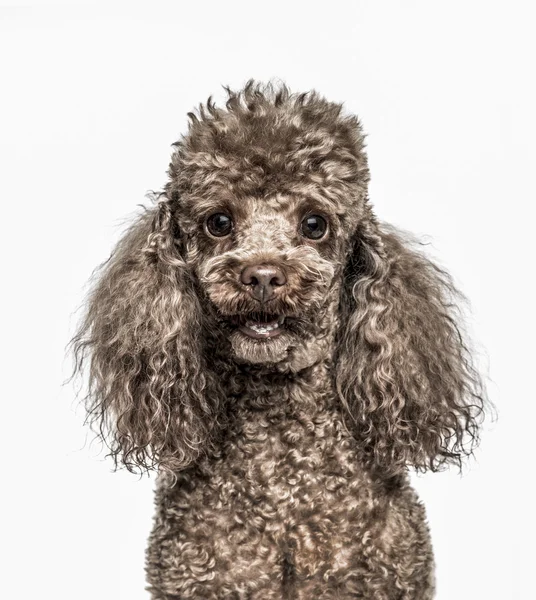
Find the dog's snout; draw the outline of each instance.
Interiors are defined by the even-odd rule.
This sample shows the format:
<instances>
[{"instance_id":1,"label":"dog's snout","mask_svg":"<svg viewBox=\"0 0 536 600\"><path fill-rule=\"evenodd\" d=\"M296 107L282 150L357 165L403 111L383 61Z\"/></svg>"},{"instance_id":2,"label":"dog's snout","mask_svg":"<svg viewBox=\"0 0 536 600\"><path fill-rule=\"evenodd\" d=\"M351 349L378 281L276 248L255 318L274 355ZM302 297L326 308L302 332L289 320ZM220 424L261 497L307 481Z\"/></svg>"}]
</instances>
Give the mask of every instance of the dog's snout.
<instances>
[{"instance_id":1,"label":"dog's snout","mask_svg":"<svg viewBox=\"0 0 536 600\"><path fill-rule=\"evenodd\" d=\"M285 274L281 269L271 265L251 265L244 268L241 273L240 279L242 283L248 287L249 291L254 298L261 302L265 302L274 296L276 289L286 284L287 280Z\"/></svg>"}]
</instances>

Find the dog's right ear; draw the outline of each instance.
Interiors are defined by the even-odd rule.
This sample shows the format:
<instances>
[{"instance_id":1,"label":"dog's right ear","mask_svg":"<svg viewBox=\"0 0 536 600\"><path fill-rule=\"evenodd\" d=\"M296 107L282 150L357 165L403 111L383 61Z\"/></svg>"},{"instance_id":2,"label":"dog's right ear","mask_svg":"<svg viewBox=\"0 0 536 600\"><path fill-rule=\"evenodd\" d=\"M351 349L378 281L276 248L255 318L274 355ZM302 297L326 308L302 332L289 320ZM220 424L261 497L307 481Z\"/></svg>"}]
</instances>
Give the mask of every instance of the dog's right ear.
<instances>
[{"instance_id":1,"label":"dog's right ear","mask_svg":"<svg viewBox=\"0 0 536 600\"><path fill-rule=\"evenodd\" d=\"M126 233L98 274L96 283L88 299L86 312L79 330L73 341L76 371L80 373L87 367L88 387L86 402L90 422L96 425L117 464L122 463L130 470L146 470L160 467L175 470L183 468L195 460L209 443L219 412L220 396L214 374L207 368L202 349L202 310L186 264L176 246L178 232L169 200L163 195L158 205L141 216Z\"/></svg>"}]
</instances>

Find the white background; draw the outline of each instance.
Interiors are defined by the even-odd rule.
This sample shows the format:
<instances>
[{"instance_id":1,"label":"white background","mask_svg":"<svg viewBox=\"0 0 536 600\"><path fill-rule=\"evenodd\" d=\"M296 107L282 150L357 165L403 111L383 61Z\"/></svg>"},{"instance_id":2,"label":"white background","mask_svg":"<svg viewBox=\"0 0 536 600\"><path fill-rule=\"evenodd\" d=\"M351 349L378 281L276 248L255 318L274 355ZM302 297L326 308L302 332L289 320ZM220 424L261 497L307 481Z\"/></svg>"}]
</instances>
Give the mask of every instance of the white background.
<instances>
[{"instance_id":1,"label":"white background","mask_svg":"<svg viewBox=\"0 0 536 600\"><path fill-rule=\"evenodd\" d=\"M534 598L534 499L532 495L534 420L534 167L535 163L534 16L530 2L450 1L265 2L177 2L173 5L81 7L0 8L0 190L2 206L2 310L1 559L0 596L7 599L147 600L144 590L144 550L152 519L152 480L112 471L97 445L90 445L72 387L60 385L70 372L63 350L74 330L84 286L93 268L107 257L124 224L148 191L163 186L172 144L186 128L186 112L210 94L223 99L222 83L238 88L249 78L282 77L296 92L314 88L361 117L367 132L372 179L370 195L378 216L432 240L431 251L453 274L472 302L471 327L483 350L481 366L489 371L491 396L499 410L499 421L486 427L482 448L463 478L455 472L414 478L428 511L437 558L438 600L506 600Z\"/></svg>"}]
</instances>

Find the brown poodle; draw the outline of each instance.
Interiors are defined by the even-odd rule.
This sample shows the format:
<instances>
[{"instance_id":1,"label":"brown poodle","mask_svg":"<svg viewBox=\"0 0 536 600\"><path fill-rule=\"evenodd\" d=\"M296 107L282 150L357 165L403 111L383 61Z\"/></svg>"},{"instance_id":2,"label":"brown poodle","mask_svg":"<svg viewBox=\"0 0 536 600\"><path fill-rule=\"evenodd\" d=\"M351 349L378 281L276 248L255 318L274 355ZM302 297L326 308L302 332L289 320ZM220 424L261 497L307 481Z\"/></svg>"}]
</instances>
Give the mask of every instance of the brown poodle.
<instances>
[{"instance_id":1,"label":"brown poodle","mask_svg":"<svg viewBox=\"0 0 536 600\"><path fill-rule=\"evenodd\" d=\"M210 101L190 117L189 133L176 143L167 183L158 200L128 231L102 270L89 299L86 318L75 340L78 368L89 367L88 411L116 460L130 469L157 469L156 515L147 553L147 575L153 600L206 599L310 599L425 600L434 595L433 557L424 510L408 482L408 468L436 470L469 454L476 443L485 395L462 336L455 302L459 297L448 275L420 253L405 237L376 220L367 197L369 174L360 122L316 93L292 94L286 88L249 82L241 92L228 91L225 109Z\"/></svg>"}]
</instances>

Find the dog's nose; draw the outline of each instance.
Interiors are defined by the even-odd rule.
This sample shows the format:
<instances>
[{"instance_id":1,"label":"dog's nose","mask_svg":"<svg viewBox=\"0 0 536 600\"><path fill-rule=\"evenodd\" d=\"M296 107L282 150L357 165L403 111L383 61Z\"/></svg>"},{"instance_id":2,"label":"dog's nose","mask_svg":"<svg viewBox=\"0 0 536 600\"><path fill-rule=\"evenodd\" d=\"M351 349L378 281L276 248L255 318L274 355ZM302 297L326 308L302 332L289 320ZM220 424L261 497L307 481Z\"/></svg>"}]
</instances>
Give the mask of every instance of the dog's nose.
<instances>
[{"instance_id":1,"label":"dog's nose","mask_svg":"<svg viewBox=\"0 0 536 600\"><path fill-rule=\"evenodd\" d=\"M274 296L276 289L286 284L287 280L284 272L280 269L272 265L254 265L243 268L240 279L242 283L249 287L249 290L253 297L262 303L266 302Z\"/></svg>"}]
</instances>

